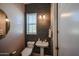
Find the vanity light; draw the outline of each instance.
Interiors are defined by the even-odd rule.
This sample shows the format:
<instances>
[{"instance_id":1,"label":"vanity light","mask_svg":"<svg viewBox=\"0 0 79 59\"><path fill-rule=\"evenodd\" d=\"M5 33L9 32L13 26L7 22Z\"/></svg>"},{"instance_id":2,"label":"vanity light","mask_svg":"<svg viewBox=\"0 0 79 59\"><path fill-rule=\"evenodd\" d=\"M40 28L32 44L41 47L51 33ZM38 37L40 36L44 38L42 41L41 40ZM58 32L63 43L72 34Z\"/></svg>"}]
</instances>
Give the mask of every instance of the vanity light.
<instances>
[{"instance_id":1,"label":"vanity light","mask_svg":"<svg viewBox=\"0 0 79 59\"><path fill-rule=\"evenodd\" d=\"M47 16L43 15L43 19L46 19L46 17Z\"/></svg>"},{"instance_id":2,"label":"vanity light","mask_svg":"<svg viewBox=\"0 0 79 59\"><path fill-rule=\"evenodd\" d=\"M47 23L47 17L49 17L45 14L42 14L38 16L39 22L41 25L46 25Z\"/></svg>"},{"instance_id":3,"label":"vanity light","mask_svg":"<svg viewBox=\"0 0 79 59\"><path fill-rule=\"evenodd\" d=\"M46 19L46 15L39 15L39 19Z\"/></svg>"},{"instance_id":4,"label":"vanity light","mask_svg":"<svg viewBox=\"0 0 79 59\"><path fill-rule=\"evenodd\" d=\"M39 15L39 19L42 19L42 17L43 16Z\"/></svg>"}]
</instances>

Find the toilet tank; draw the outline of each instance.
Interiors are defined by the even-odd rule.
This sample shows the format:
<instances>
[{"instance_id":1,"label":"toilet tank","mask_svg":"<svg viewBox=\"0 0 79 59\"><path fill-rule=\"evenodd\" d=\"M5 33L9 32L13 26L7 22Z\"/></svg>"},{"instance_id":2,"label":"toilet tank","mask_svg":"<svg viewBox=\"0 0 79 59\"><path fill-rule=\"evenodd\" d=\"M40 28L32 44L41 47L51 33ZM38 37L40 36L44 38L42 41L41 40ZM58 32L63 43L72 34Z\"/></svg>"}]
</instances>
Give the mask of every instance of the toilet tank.
<instances>
[{"instance_id":1,"label":"toilet tank","mask_svg":"<svg viewBox=\"0 0 79 59\"><path fill-rule=\"evenodd\" d=\"M32 48L34 47L34 43L36 42L30 41L27 42L27 47Z\"/></svg>"}]
</instances>

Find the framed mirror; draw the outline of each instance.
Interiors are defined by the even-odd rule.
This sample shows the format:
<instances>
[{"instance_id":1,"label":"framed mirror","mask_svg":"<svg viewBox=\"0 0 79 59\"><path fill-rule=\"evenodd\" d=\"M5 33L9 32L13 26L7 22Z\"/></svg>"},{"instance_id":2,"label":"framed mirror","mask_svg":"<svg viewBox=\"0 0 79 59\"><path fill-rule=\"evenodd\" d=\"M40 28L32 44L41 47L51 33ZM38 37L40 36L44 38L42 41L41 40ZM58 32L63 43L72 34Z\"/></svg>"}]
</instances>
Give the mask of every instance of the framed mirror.
<instances>
[{"instance_id":1,"label":"framed mirror","mask_svg":"<svg viewBox=\"0 0 79 59\"><path fill-rule=\"evenodd\" d=\"M3 10L0 9L0 39L4 38L7 34L10 28L10 22L6 14Z\"/></svg>"}]
</instances>

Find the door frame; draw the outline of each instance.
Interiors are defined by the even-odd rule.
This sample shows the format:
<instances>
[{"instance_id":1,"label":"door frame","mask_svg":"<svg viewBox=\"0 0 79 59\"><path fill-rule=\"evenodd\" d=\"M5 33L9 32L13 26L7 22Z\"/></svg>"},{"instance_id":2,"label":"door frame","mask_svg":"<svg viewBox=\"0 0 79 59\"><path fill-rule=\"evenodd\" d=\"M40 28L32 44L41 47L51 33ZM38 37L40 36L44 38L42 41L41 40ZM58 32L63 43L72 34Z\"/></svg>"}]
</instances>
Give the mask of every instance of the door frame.
<instances>
[{"instance_id":1,"label":"door frame","mask_svg":"<svg viewBox=\"0 0 79 59\"><path fill-rule=\"evenodd\" d=\"M58 40L58 3L52 3L51 6L51 21L52 33L53 33L52 37L53 49L53 56L58 56L59 55L59 51Z\"/></svg>"}]
</instances>

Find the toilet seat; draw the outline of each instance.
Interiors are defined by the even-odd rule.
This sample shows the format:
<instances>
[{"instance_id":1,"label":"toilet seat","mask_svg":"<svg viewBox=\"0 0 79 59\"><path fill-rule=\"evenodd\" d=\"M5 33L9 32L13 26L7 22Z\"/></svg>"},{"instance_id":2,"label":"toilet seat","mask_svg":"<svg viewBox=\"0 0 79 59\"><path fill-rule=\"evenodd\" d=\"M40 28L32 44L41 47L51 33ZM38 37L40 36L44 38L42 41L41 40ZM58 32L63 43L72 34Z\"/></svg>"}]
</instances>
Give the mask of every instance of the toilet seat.
<instances>
[{"instance_id":1,"label":"toilet seat","mask_svg":"<svg viewBox=\"0 0 79 59\"><path fill-rule=\"evenodd\" d=\"M31 55L32 51L34 47L34 43L36 42L31 41L33 42L29 41L27 43L27 47L21 52L22 56L27 56Z\"/></svg>"},{"instance_id":2,"label":"toilet seat","mask_svg":"<svg viewBox=\"0 0 79 59\"><path fill-rule=\"evenodd\" d=\"M31 55L33 48L26 47L22 52L22 56L27 56Z\"/></svg>"}]
</instances>

